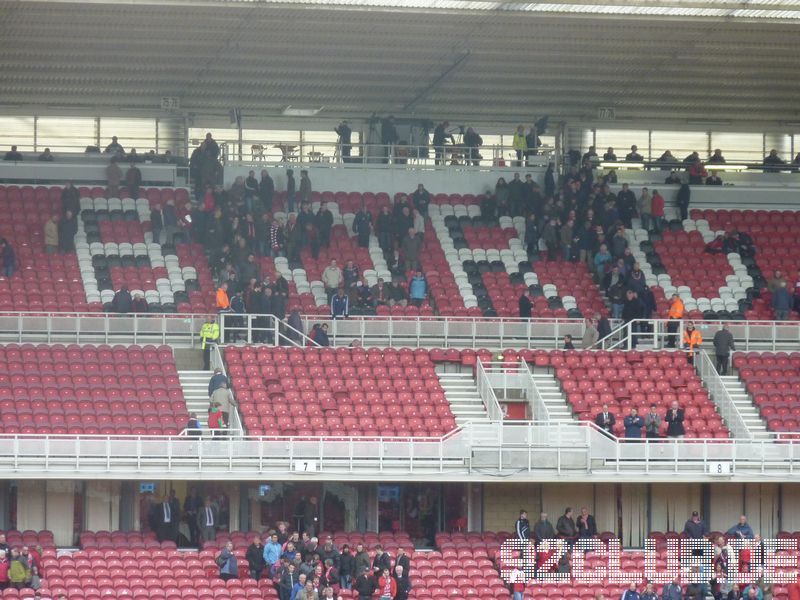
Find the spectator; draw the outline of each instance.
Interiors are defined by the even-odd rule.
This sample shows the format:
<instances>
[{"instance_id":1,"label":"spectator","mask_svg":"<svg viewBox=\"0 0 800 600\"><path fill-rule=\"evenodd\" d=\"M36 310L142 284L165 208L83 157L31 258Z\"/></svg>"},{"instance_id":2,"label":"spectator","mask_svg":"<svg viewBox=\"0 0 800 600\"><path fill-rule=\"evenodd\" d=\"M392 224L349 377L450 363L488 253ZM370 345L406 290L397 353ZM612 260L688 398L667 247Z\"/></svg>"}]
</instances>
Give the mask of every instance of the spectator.
<instances>
[{"instance_id":1,"label":"spectator","mask_svg":"<svg viewBox=\"0 0 800 600\"><path fill-rule=\"evenodd\" d=\"M635 145L631 145L631 152L626 155L625 160L627 162L643 162L644 160L643 156L638 153L638 147Z\"/></svg>"},{"instance_id":2,"label":"spectator","mask_svg":"<svg viewBox=\"0 0 800 600\"><path fill-rule=\"evenodd\" d=\"M330 304L331 308L331 317L334 319L345 318L349 318L349 298L345 293L344 289L340 287L337 291L335 296L331 300Z\"/></svg>"},{"instance_id":3,"label":"spectator","mask_svg":"<svg viewBox=\"0 0 800 600\"><path fill-rule=\"evenodd\" d=\"M44 152L39 155L38 161L43 162L53 162L55 159L54 155L51 153L50 148L45 148Z\"/></svg>"},{"instance_id":4,"label":"spectator","mask_svg":"<svg viewBox=\"0 0 800 600\"><path fill-rule=\"evenodd\" d=\"M675 348L678 335L679 324L684 315L685 309L683 301L677 294L673 294L672 296L668 313L667 334L667 339L666 346L670 348Z\"/></svg>"},{"instance_id":5,"label":"spectator","mask_svg":"<svg viewBox=\"0 0 800 600\"><path fill-rule=\"evenodd\" d=\"M210 397L210 403L218 406L222 414L222 418L226 424L230 424L230 414L232 410L235 410L235 405L232 393L225 382L221 382L219 386L212 393Z\"/></svg>"},{"instance_id":6,"label":"spectator","mask_svg":"<svg viewBox=\"0 0 800 600\"><path fill-rule=\"evenodd\" d=\"M513 137L512 146L516 154L517 162L515 163L517 167L521 167L523 159L527 151L527 140L523 125L519 125L516 130Z\"/></svg>"},{"instance_id":7,"label":"spectator","mask_svg":"<svg viewBox=\"0 0 800 600\"><path fill-rule=\"evenodd\" d=\"M605 278L606 268L612 263L612 257L608 250L607 244L601 244L598 251L595 255L593 261L597 277L601 281Z\"/></svg>"},{"instance_id":8,"label":"spectator","mask_svg":"<svg viewBox=\"0 0 800 600\"><path fill-rule=\"evenodd\" d=\"M667 424L667 436L673 438L682 438L685 436L684 419L684 409L679 408L679 404L677 400L672 402L670 409L667 412L665 420Z\"/></svg>"},{"instance_id":9,"label":"spectator","mask_svg":"<svg viewBox=\"0 0 800 600\"><path fill-rule=\"evenodd\" d=\"M468 127L463 137L463 143L466 149L465 165L479 166L481 157L479 149L483 144L483 141L480 135L476 133L472 127Z\"/></svg>"},{"instance_id":10,"label":"spectator","mask_svg":"<svg viewBox=\"0 0 800 600\"><path fill-rule=\"evenodd\" d=\"M315 334L312 338L319 346L326 347L330 346L330 342L328 334L328 324L323 324L314 327L318 327Z\"/></svg>"},{"instance_id":11,"label":"spectator","mask_svg":"<svg viewBox=\"0 0 800 600\"><path fill-rule=\"evenodd\" d=\"M524 509L520 511L519 518L516 520L514 528L515 534L517 539L526 540L530 539L531 532L530 529L530 524L527 511Z\"/></svg>"},{"instance_id":12,"label":"spectator","mask_svg":"<svg viewBox=\"0 0 800 600\"><path fill-rule=\"evenodd\" d=\"M682 184L682 179L680 175L677 171L674 170L670 172L670 174L665 180L665 184L669 185L673 185L677 184L678 185Z\"/></svg>"},{"instance_id":13,"label":"spectator","mask_svg":"<svg viewBox=\"0 0 800 600\"><path fill-rule=\"evenodd\" d=\"M343 283L344 279L342 270L338 267L336 259L332 259L328 267L326 267L321 276L322 281L325 286L329 301L330 301L337 290Z\"/></svg>"},{"instance_id":14,"label":"spectator","mask_svg":"<svg viewBox=\"0 0 800 600\"><path fill-rule=\"evenodd\" d=\"M132 301L132 297L126 286L124 284L114 296L111 305L112 312L123 314L127 314L131 312Z\"/></svg>"},{"instance_id":15,"label":"spectator","mask_svg":"<svg viewBox=\"0 0 800 600\"><path fill-rule=\"evenodd\" d=\"M259 536L254 536L252 543L248 547L245 556L248 563L250 574L250 578L259 581L266 564L264 557L264 547Z\"/></svg>"},{"instance_id":16,"label":"spectator","mask_svg":"<svg viewBox=\"0 0 800 600\"><path fill-rule=\"evenodd\" d=\"M314 582L312 580L306 579L305 585L299 590L295 596L295 600L319 600L319 595L315 588Z\"/></svg>"},{"instance_id":17,"label":"spectator","mask_svg":"<svg viewBox=\"0 0 800 600\"><path fill-rule=\"evenodd\" d=\"M223 429L225 429L227 425L224 420L219 405L211 402L208 415L208 426L212 437L222 437L224 433Z\"/></svg>"},{"instance_id":18,"label":"spectator","mask_svg":"<svg viewBox=\"0 0 800 600\"><path fill-rule=\"evenodd\" d=\"M666 150L656 161L662 163L667 166L661 168L661 170L669 170L669 166L678 162L676 158L672 154L670 150Z\"/></svg>"},{"instance_id":19,"label":"spectator","mask_svg":"<svg viewBox=\"0 0 800 600\"><path fill-rule=\"evenodd\" d=\"M777 321L784 321L788 319L793 303L791 294L788 290L786 281L781 281L778 288L772 293L772 307Z\"/></svg>"},{"instance_id":20,"label":"spectator","mask_svg":"<svg viewBox=\"0 0 800 600\"><path fill-rule=\"evenodd\" d=\"M688 177L688 183L691 185L702 184L704 179L709 175L703 164L698 157L687 169Z\"/></svg>"},{"instance_id":21,"label":"spectator","mask_svg":"<svg viewBox=\"0 0 800 600\"><path fill-rule=\"evenodd\" d=\"M75 244L74 240L78 230L78 223L77 218L74 213L68 210L58 222L57 226L59 247L60 252L64 254L70 253L75 251Z\"/></svg>"},{"instance_id":22,"label":"spectator","mask_svg":"<svg viewBox=\"0 0 800 600\"><path fill-rule=\"evenodd\" d=\"M292 214L295 210L295 205L296 183L293 174L293 170L289 169L286 171L287 183L286 195L287 203L287 211Z\"/></svg>"},{"instance_id":23,"label":"spectator","mask_svg":"<svg viewBox=\"0 0 800 600\"><path fill-rule=\"evenodd\" d=\"M636 408L630 408L630 414L624 418L624 431L626 439L636 439L641 438L641 431L644 426L644 421L641 416L639 416Z\"/></svg>"},{"instance_id":24,"label":"spectator","mask_svg":"<svg viewBox=\"0 0 800 600\"><path fill-rule=\"evenodd\" d=\"M301 170L300 175L300 179L299 194L301 203L310 203L312 198L312 184L308 174L308 170Z\"/></svg>"},{"instance_id":25,"label":"spectator","mask_svg":"<svg viewBox=\"0 0 800 600\"><path fill-rule=\"evenodd\" d=\"M686 521L683 532L684 536L690 539L703 539L708 535L709 531L707 525L702 521L698 511L693 511L690 519Z\"/></svg>"},{"instance_id":26,"label":"spectator","mask_svg":"<svg viewBox=\"0 0 800 600\"><path fill-rule=\"evenodd\" d=\"M682 589L679 582L679 578L675 577L672 582L664 586L661 600L683 600L683 596Z\"/></svg>"},{"instance_id":27,"label":"spectator","mask_svg":"<svg viewBox=\"0 0 800 600\"><path fill-rule=\"evenodd\" d=\"M266 213L271 213L273 209L273 201L275 189L274 181L271 177L266 169L261 169L261 178L258 184L258 195L261 202L262 208Z\"/></svg>"},{"instance_id":28,"label":"spectator","mask_svg":"<svg viewBox=\"0 0 800 600\"><path fill-rule=\"evenodd\" d=\"M677 204L679 208L681 221L688 219L688 209L691 199L691 189L689 185L683 182L680 187L677 194Z\"/></svg>"},{"instance_id":29,"label":"spectator","mask_svg":"<svg viewBox=\"0 0 800 600\"><path fill-rule=\"evenodd\" d=\"M608 147L607 151L604 153L603 157L603 161L606 162L615 162L617 161L617 157L615 153L614 152L614 148L612 147Z\"/></svg>"},{"instance_id":30,"label":"spectator","mask_svg":"<svg viewBox=\"0 0 800 600\"><path fill-rule=\"evenodd\" d=\"M279 582L279 594L280 600L290 600L294 587L298 580L295 572L296 568L294 564L288 563L281 571Z\"/></svg>"},{"instance_id":31,"label":"spectator","mask_svg":"<svg viewBox=\"0 0 800 600\"><path fill-rule=\"evenodd\" d=\"M570 334L566 334L564 337L563 342L564 342L563 349L566 350L575 350L575 346L574 345L572 336Z\"/></svg>"},{"instance_id":32,"label":"spectator","mask_svg":"<svg viewBox=\"0 0 800 600\"><path fill-rule=\"evenodd\" d=\"M594 145L588 147L587 152L583 154L581 162L583 163L592 162L592 163L597 162L598 158L598 153L597 155L596 149Z\"/></svg>"},{"instance_id":33,"label":"spectator","mask_svg":"<svg viewBox=\"0 0 800 600\"><path fill-rule=\"evenodd\" d=\"M773 277L769 281L767 285L768 291L773 294L784 284L787 282L783 275L781 271L775 270Z\"/></svg>"},{"instance_id":34,"label":"spectator","mask_svg":"<svg viewBox=\"0 0 800 600\"><path fill-rule=\"evenodd\" d=\"M389 573L389 569L382 569L380 579L378 579L378 592L380 595L380 600L394 600L394 598L397 594L397 582Z\"/></svg>"},{"instance_id":35,"label":"spectator","mask_svg":"<svg viewBox=\"0 0 800 600\"><path fill-rule=\"evenodd\" d=\"M61 210L62 214L70 211L73 215L77 215L80 211L80 196L79 192L71 182L68 182L65 186L61 193Z\"/></svg>"},{"instance_id":36,"label":"spectator","mask_svg":"<svg viewBox=\"0 0 800 600\"><path fill-rule=\"evenodd\" d=\"M305 586L307 579L307 575L303 573L299 573L297 580L294 586L291 591L290 600L296 600L298 593L305 588Z\"/></svg>"},{"instance_id":37,"label":"spectator","mask_svg":"<svg viewBox=\"0 0 800 600\"><path fill-rule=\"evenodd\" d=\"M585 539L594 538L598 534L595 518L589 512L588 508L582 506L581 511L577 521L578 538Z\"/></svg>"},{"instance_id":38,"label":"spectator","mask_svg":"<svg viewBox=\"0 0 800 600\"><path fill-rule=\"evenodd\" d=\"M218 511L209 497L204 500L203 506L198 508L196 513L197 529L202 541L214 541L216 538L216 530L218 523ZM253 563L250 563L252 569Z\"/></svg>"},{"instance_id":39,"label":"spectator","mask_svg":"<svg viewBox=\"0 0 800 600\"><path fill-rule=\"evenodd\" d=\"M10 583L10 587L19 590L24 588L27 577L27 568L18 550L16 548L11 550L10 558L8 568L7 576Z\"/></svg>"},{"instance_id":40,"label":"spectator","mask_svg":"<svg viewBox=\"0 0 800 600\"><path fill-rule=\"evenodd\" d=\"M410 300L413 305L419 307L424 303L427 298L428 292L428 286L427 281L420 269L417 269L409 282L408 287Z\"/></svg>"},{"instance_id":41,"label":"spectator","mask_svg":"<svg viewBox=\"0 0 800 600\"><path fill-rule=\"evenodd\" d=\"M621 597L621 600L640 600L640 595L636 589L636 584L633 582L631 582L628 589L624 591Z\"/></svg>"},{"instance_id":42,"label":"spectator","mask_svg":"<svg viewBox=\"0 0 800 600\"><path fill-rule=\"evenodd\" d=\"M17 150L17 146L15 145L5 154L4 159L6 161L11 161L18 162L23 161L23 155Z\"/></svg>"},{"instance_id":43,"label":"spectator","mask_svg":"<svg viewBox=\"0 0 800 600\"><path fill-rule=\"evenodd\" d=\"M651 231L653 206L653 199L647 187L643 187L638 200L637 201L637 208L641 223L641 227L648 231Z\"/></svg>"},{"instance_id":44,"label":"spectator","mask_svg":"<svg viewBox=\"0 0 800 600\"><path fill-rule=\"evenodd\" d=\"M351 141L352 131L347 120L343 120L334 130L339 137L338 141L342 159L342 162L347 163L351 162L350 158L352 146Z\"/></svg>"},{"instance_id":45,"label":"spectator","mask_svg":"<svg viewBox=\"0 0 800 600\"><path fill-rule=\"evenodd\" d=\"M124 147L118 142L117 136L112 136L111 141L105 148L105 153L109 154L120 155L124 155L125 153Z\"/></svg>"},{"instance_id":46,"label":"spectator","mask_svg":"<svg viewBox=\"0 0 800 600\"><path fill-rule=\"evenodd\" d=\"M563 515L557 521L556 529L558 534L561 539L565 539L570 546L571 547L578 535L578 530L573 517L573 512L571 507L567 507Z\"/></svg>"},{"instance_id":47,"label":"spectator","mask_svg":"<svg viewBox=\"0 0 800 600\"><path fill-rule=\"evenodd\" d=\"M374 580L369 571L369 567L365 567L361 571L356 580L354 588L358 595L358 600L371 600L376 590L376 585Z\"/></svg>"},{"instance_id":48,"label":"spectator","mask_svg":"<svg viewBox=\"0 0 800 600\"><path fill-rule=\"evenodd\" d=\"M552 539L556 539L556 532L549 520L546 512L540 512L540 518L534 526L533 531L533 536L536 543L539 544L543 540Z\"/></svg>"},{"instance_id":49,"label":"spectator","mask_svg":"<svg viewBox=\"0 0 800 600\"><path fill-rule=\"evenodd\" d=\"M280 557L282 553L282 545L279 540L279 535L274 532L270 535L270 539L264 547L263 554L263 560L268 570L268 575L274 577L278 570L280 563Z\"/></svg>"},{"instance_id":50,"label":"spectator","mask_svg":"<svg viewBox=\"0 0 800 600\"><path fill-rule=\"evenodd\" d=\"M349 544L344 544L342 547L339 562L339 584L342 590L348 590L352 589L352 583L355 578L355 558L350 549Z\"/></svg>"},{"instance_id":51,"label":"spectator","mask_svg":"<svg viewBox=\"0 0 800 600\"><path fill-rule=\"evenodd\" d=\"M188 436L198 437L202 436L202 425L199 420L196 413L192 412L189 416L186 427Z\"/></svg>"},{"instance_id":52,"label":"spectator","mask_svg":"<svg viewBox=\"0 0 800 600\"><path fill-rule=\"evenodd\" d=\"M735 346L734 339L727 324L723 324L720 330L715 333L713 340L713 344L715 349L716 359L716 365L718 373L722 376L727 375L728 365L731 352L735 350Z\"/></svg>"},{"instance_id":53,"label":"spectator","mask_svg":"<svg viewBox=\"0 0 800 600\"><path fill-rule=\"evenodd\" d=\"M362 203L361 209L359 211L355 216L352 226L352 230L356 235L359 247L364 248L369 248L369 239L372 228L372 215L366 208L365 204Z\"/></svg>"},{"instance_id":54,"label":"spectator","mask_svg":"<svg viewBox=\"0 0 800 600\"><path fill-rule=\"evenodd\" d=\"M710 176L706 178L705 183L706 185L717 186L721 186L722 182L721 178L717 175L717 171L711 171Z\"/></svg>"},{"instance_id":55,"label":"spectator","mask_svg":"<svg viewBox=\"0 0 800 600\"><path fill-rule=\"evenodd\" d=\"M319 234L319 238L320 246L326 248L330 248L330 238L334 220L332 212L329 210L327 202L322 202L316 216L316 223Z\"/></svg>"},{"instance_id":56,"label":"spectator","mask_svg":"<svg viewBox=\"0 0 800 600\"><path fill-rule=\"evenodd\" d=\"M767 157L765 157L763 162L764 168L763 167L764 172L779 172L782 166L785 166L785 161L779 157L777 149L772 149Z\"/></svg>"},{"instance_id":57,"label":"spectator","mask_svg":"<svg viewBox=\"0 0 800 600\"><path fill-rule=\"evenodd\" d=\"M142 182L142 174L136 165L132 162L125 175L126 184L130 197L135 199L139 197L139 187Z\"/></svg>"},{"instance_id":58,"label":"spectator","mask_svg":"<svg viewBox=\"0 0 800 600\"><path fill-rule=\"evenodd\" d=\"M524 572L520 570L518 566L515 565L512 570L508 581L511 586L512 594L512 600L524 600L524 596L526 580Z\"/></svg>"},{"instance_id":59,"label":"spectator","mask_svg":"<svg viewBox=\"0 0 800 600\"><path fill-rule=\"evenodd\" d=\"M109 164L106 168L107 192L109 197L118 197L119 193L119 186L123 176L123 172L117 163L117 159L115 155L111 159Z\"/></svg>"},{"instance_id":60,"label":"spectator","mask_svg":"<svg viewBox=\"0 0 800 600\"><path fill-rule=\"evenodd\" d=\"M725 164L726 160L722 154L720 149L715 149L713 153L706 162L709 164Z\"/></svg>"},{"instance_id":61,"label":"spectator","mask_svg":"<svg viewBox=\"0 0 800 600\"><path fill-rule=\"evenodd\" d=\"M651 582L647 582L645 588L644 592L640 596L640 600L658 600L658 597L654 590L653 584Z\"/></svg>"},{"instance_id":62,"label":"spectator","mask_svg":"<svg viewBox=\"0 0 800 600\"><path fill-rule=\"evenodd\" d=\"M726 536L734 536L740 539L747 539L752 540L755 536L752 528L748 522L746 515L741 515L737 524L733 526L726 531Z\"/></svg>"},{"instance_id":63,"label":"spectator","mask_svg":"<svg viewBox=\"0 0 800 600\"><path fill-rule=\"evenodd\" d=\"M601 412L596 415L594 422L599 428L609 434L613 434L613 429L616 422L615 414L609 412L609 408L607 404L603 404Z\"/></svg>"},{"instance_id":64,"label":"spectator","mask_svg":"<svg viewBox=\"0 0 800 600\"><path fill-rule=\"evenodd\" d=\"M352 260L347 260L344 270L342 272L342 279L343 285L346 291L350 291L359 281L359 270Z\"/></svg>"},{"instance_id":65,"label":"spectator","mask_svg":"<svg viewBox=\"0 0 800 600\"><path fill-rule=\"evenodd\" d=\"M582 339L582 349L590 349L596 344L599 339L599 333L597 329L595 321L592 319L586 319L585 330Z\"/></svg>"},{"instance_id":66,"label":"spectator","mask_svg":"<svg viewBox=\"0 0 800 600\"><path fill-rule=\"evenodd\" d=\"M662 420L659 414L657 414L655 405L651 403L649 412L645 417L645 433L647 438L655 439L660 437L659 432Z\"/></svg>"},{"instance_id":67,"label":"spectator","mask_svg":"<svg viewBox=\"0 0 800 600\"><path fill-rule=\"evenodd\" d=\"M530 319L532 316L533 303L530 297L530 290L527 288L525 288L522 293L519 299L519 317L522 318Z\"/></svg>"},{"instance_id":68,"label":"spectator","mask_svg":"<svg viewBox=\"0 0 800 600\"><path fill-rule=\"evenodd\" d=\"M651 200L651 217L650 224L652 228L651 231L655 233L660 234L663 228L664 217L665 213L665 201L664 199L657 190L653 190L653 194Z\"/></svg>"},{"instance_id":69,"label":"spectator","mask_svg":"<svg viewBox=\"0 0 800 600\"><path fill-rule=\"evenodd\" d=\"M443 121L434 128L432 143L435 153L435 165L442 165L446 164L445 155L445 145L448 138L453 146L455 143L454 136L447 131L450 125L448 121Z\"/></svg>"},{"instance_id":70,"label":"spectator","mask_svg":"<svg viewBox=\"0 0 800 600\"><path fill-rule=\"evenodd\" d=\"M395 573L394 577L396 584L396 592L393 600L408 600L411 589L411 585L409 577L405 573L405 571L402 565L397 565L395 568Z\"/></svg>"},{"instance_id":71,"label":"spectator","mask_svg":"<svg viewBox=\"0 0 800 600\"><path fill-rule=\"evenodd\" d=\"M59 241L58 223L59 219L58 215L53 214L44 225L44 236L45 252L48 254L55 254L60 246Z\"/></svg>"}]
</instances>

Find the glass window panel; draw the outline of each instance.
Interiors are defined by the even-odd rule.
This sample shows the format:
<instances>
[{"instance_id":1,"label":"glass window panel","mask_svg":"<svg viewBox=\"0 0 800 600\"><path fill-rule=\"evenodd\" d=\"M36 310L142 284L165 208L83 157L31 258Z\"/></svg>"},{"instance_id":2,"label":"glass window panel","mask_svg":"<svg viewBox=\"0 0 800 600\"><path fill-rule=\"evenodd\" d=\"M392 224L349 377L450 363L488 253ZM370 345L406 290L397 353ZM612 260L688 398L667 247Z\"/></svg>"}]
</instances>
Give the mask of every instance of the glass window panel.
<instances>
[{"instance_id":1,"label":"glass window panel","mask_svg":"<svg viewBox=\"0 0 800 600\"><path fill-rule=\"evenodd\" d=\"M614 148L614 152L619 160L623 160L626 155L630 152L630 146L637 145L639 153L647 159L649 134L648 130L608 129L596 129L596 151L602 157L609 147Z\"/></svg>"},{"instance_id":2,"label":"glass window panel","mask_svg":"<svg viewBox=\"0 0 800 600\"><path fill-rule=\"evenodd\" d=\"M17 146L19 151L34 151L34 117L0 117L0 151L5 152L13 145Z\"/></svg>"},{"instance_id":3,"label":"glass window panel","mask_svg":"<svg viewBox=\"0 0 800 600\"><path fill-rule=\"evenodd\" d=\"M680 160L696 151L702 159L708 157L708 132L671 131L665 131L653 130L651 133L651 160L657 160L665 151L670 150L673 156Z\"/></svg>"},{"instance_id":4,"label":"glass window panel","mask_svg":"<svg viewBox=\"0 0 800 600\"><path fill-rule=\"evenodd\" d=\"M729 163L740 161L745 162L759 162L763 160L764 155L763 144L763 135L760 133L723 133L711 132L711 145L712 151L715 149L721 149L723 155Z\"/></svg>"},{"instance_id":5,"label":"glass window panel","mask_svg":"<svg viewBox=\"0 0 800 600\"><path fill-rule=\"evenodd\" d=\"M294 156L298 154L300 143L300 130L243 129L243 159L247 160L248 157L258 152L258 149L253 150L252 145L259 145L263 146L263 153L269 162L280 161L283 155L283 150L276 146L281 145L286 148L287 156Z\"/></svg>"},{"instance_id":6,"label":"glass window panel","mask_svg":"<svg viewBox=\"0 0 800 600\"><path fill-rule=\"evenodd\" d=\"M100 134L101 146L109 144L113 135L117 137L120 144L128 151L135 148L138 154L143 154L156 147L156 119L112 118L100 117Z\"/></svg>"},{"instance_id":7,"label":"glass window panel","mask_svg":"<svg viewBox=\"0 0 800 600\"><path fill-rule=\"evenodd\" d=\"M97 146L96 127L96 119L92 118L58 117L40 117L37 121L37 145L39 149L49 148L53 152L84 152L87 146Z\"/></svg>"}]
</instances>

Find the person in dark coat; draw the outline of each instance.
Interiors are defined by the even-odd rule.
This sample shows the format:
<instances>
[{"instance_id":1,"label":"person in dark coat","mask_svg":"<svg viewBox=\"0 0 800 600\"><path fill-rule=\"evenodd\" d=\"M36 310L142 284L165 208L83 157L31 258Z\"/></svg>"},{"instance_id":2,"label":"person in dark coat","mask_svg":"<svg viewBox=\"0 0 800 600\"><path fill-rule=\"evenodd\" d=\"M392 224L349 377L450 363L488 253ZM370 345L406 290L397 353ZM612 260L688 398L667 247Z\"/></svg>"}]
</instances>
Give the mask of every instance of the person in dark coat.
<instances>
[{"instance_id":1,"label":"person in dark coat","mask_svg":"<svg viewBox=\"0 0 800 600\"><path fill-rule=\"evenodd\" d=\"M644 425L644 421L642 417L638 415L638 412L636 408L631 408L630 414L624 418L625 438L628 439L636 439L641 438L641 432Z\"/></svg>"},{"instance_id":2,"label":"person in dark coat","mask_svg":"<svg viewBox=\"0 0 800 600\"><path fill-rule=\"evenodd\" d=\"M688 219L688 209L691 197L691 188L687 183L683 183L680 187L677 193L677 204L680 210L681 220L684 220Z\"/></svg>"},{"instance_id":3,"label":"person in dark coat","mask_svg":"<svg viewBox=\"0 0 800 600\"><path fill-rule=\"evenodd\" d=\"M352 130L347 120L344 120L333 130L338 134L342 160L345 163L350 162L352 143L351 145Z\"/></svg>"},{"instance_id":4,"label":"person in dark coat","mask_svg":"<svg viewBox=\"0 0 800 600\"><path fill-rule=\"evenodd\" d=\"M533 303L530 297L530 291L527 289L525 289L519 299L519 314L520 318L532 318L532 313Z\"/></svg>"},{"instance_id":5,"label":"person in dark coat","mask_svg":"<svg viewBox=\"0 0 800 600\"><path fill-rule=\"evenodd\" d=\"M613 434L613 428L616 422L615 415L609 411L607 404L604 404L601 412L596 415L595 420L595 424L601 429L609 434Z\"/></svg>"},{"instance_id":6,"label":"person in dark coat","mask_svg":"<svg viewBox=\"0 0 800 600\"><path fill-rule=\"evenodd\" d=\"M394 578L396 583L396 595L394 596L394 600L408 600L411 589L411 585L410 580L406 573L402 565L396 565Z\"/></svg>"},{"instance_id":7,"label":"person in dark coat","mask_svg":"<svg viewBox=\"0 0 800 600\"><path fill-rule=\"evenodd\" d=\"M678 401L673 401L671 408L666 412L665 421L667 424L667 437L680 438L685 437L685 429L683 424L684 420L684 410L679 407Z\"/></svg>"},{"instance_id":8,"label":"person in dark coat","mask_svg":"<svg viewBox=\"0 0 800 600\"><path fill-rule=\"evenodd\" d=\"M709 533L708 526L702 520L697 511L693 511L690 519L686 521L683 533L688 539L702 539Z\"/></svg>"},{"instance_id":9,"label":"person in dark coat","mask_svg":"<svg viewBox=\"0 0 800 600\"><path fill-rule=\"evenodd\" d=\"M74 215L77 215L80 211L80 196L79 192L71 182L68 182L62 191L61 195L62 211L62 215L69 211Z\"/></svg>"},{"instance_id":10,"label":"person in dark coat","mask_svg":"<svg viewBox=\"0 0 800 600\"><path fill-rule=\"evenodd\" d=\"M259 183L258 192L259 198L262 204L263 210L266 212L271 213L273 208L273 200L275 188L273 180L266 169L262 169L261 174L261 178Z\"/></svg>"},{"instance_id":11,"label":"person in dark coat","mask_svg":"<svg viewBox=\"0 0 800 600\"><path fill-rule=\"evenodd\" d=\"M266 565L263 554L264 552L264 547L259 536L255 536L252 543L248 547L245 556L249 566L250 576L254 580L259 581L262 573Z\"/></svg>"},{"instance_id":12,"label":"person in dark coat","mask_svg":"<svg viewBox=\"0 0 800 600\"><path fill-rule=\"evenodd\" d=\"M115 294L111 304L112 311L121 314L126 314L131 312L132 304L132 297L126 286L124 284L116 294Z\"/></svg>"},{"instance_id":13,"label":"person in dark coat","mask_svg":"<svg viewBox=\"0 0 800 600\"><path fill-rule=\"evenodd\" d=\"M356 215L352 225L353 231L356 235L359 247L365 248L369 248L369 239L372 227L372 215L362 203L362 207Z\"/></svg>"},{"instance_id":14,"label":"person in dark coat","mask_svg":"<svg viewBox=\"0 0 800 600\"><path fill-rule=\"evenodd\" d=\"M370 600L376 589L376 584L368 569L364 569L358 576L355 583L354 588L358 595L358 600Z\"/></svg>"},{"instance_id":15,"label":"person in dark coat","mask_svg":"<svg viewBox=\"0 0 800 600\"><path fill-rule=\"evenodd\" d=\"M556 539L556 532L553 526L549 520L546 512L540 513L540 518L533 527L533 537L537 544L546 539Z\"/></svg>"},{"instance_id":16,"label":"person in dark coat","mask_svg":"<svg viewBox=\"0 0 800 600\"><path fill-rule=\"evenodd\" d=\"M531 534L527 511L521 509L519 517L515 523L514 529L517 539L528 540Z\"/></svg>"},{"instance_id":17,"label":"person in dark coat","mask_svg":"<svg viewBox=\"0 0 800 600\"><path fill-rule=\"evenodd\" d=\"M592 538L597 535L597 528L594 516L590 514L588 508L583 507L576 523L578 531L578 538Z\"/></svg>"}]
</instances>

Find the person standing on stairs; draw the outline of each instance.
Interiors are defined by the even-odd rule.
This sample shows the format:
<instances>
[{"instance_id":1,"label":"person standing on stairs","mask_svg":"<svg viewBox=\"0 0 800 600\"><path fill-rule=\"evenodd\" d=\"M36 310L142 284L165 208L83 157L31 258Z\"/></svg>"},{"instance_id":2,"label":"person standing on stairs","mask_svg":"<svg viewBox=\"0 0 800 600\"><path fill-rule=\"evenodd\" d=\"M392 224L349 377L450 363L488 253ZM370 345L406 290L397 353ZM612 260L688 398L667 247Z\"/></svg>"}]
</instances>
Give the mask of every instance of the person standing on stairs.
<instances>
[{"instance_id":1,"label":"person standing on stairs","mask_svg":"<svg viewBox=\"0 0 800 600\"><path fill-rule=\"evenodd\" d=\"M729 361L731 352L735 350L735 346L734 339L727 324L723 324L721 329L714 334L713 343L715 349L716 359L716 367L720 376L727 375Z\"/></svg>"}]
</instances>

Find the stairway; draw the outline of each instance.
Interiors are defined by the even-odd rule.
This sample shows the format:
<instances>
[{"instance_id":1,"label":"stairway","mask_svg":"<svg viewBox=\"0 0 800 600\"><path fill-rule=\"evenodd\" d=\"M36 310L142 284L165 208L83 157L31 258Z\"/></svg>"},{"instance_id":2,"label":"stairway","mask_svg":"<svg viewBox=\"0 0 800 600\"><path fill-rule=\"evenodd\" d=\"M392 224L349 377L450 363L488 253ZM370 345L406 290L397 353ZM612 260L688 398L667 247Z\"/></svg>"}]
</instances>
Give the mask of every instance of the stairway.
<instances>
[{"instance_id":1,"label":"stairway","mask_svg":"<svg viewBox=\"0 0 800 600\"><path fill-rule=\"evenodd\" d=\"M483 402L478 392L477 385L471 372L448 372L437 374L441 386L449 403L457 424L461 426L468 421L475 423L489 423L489 418Z\"/></svg>"},{"instance_id":2,"label":"stairway","mask_svg":"<svg viewBox=\"0 0 800 600\"><path fill-rule=\"evenodd\" d=\"M761 417L745 387L737 375L720 376L725 386L733 401L742 416L747 427L755 440L769 439L770 437L765 424Z\"/></svg>"},{"instance_id":3,"label":"stairway","mask_svg":"<svg viewBox=\"0 0 800 600\"><path fill-rule=\"evenodd\" d=\"M572 423L576 422L571 409L567 402L565 397L555 376L552 372L539 371L534 369L532 376L547 409L552 423L562 422L565 423Z\"/></svg>"},{"instance_id":4,"label":"stairway","mask_svg":"<svg viewBox=\"0 0 800 600\"><path fill-rule=\"evenodd\" d=\"M214 371L192 370L180 370L178 373L181 386L183 390L188 412L196 414L204 429L207 428L208 408L209 404L208 387L209 381Z\"/></svg>"}]
</instances>

